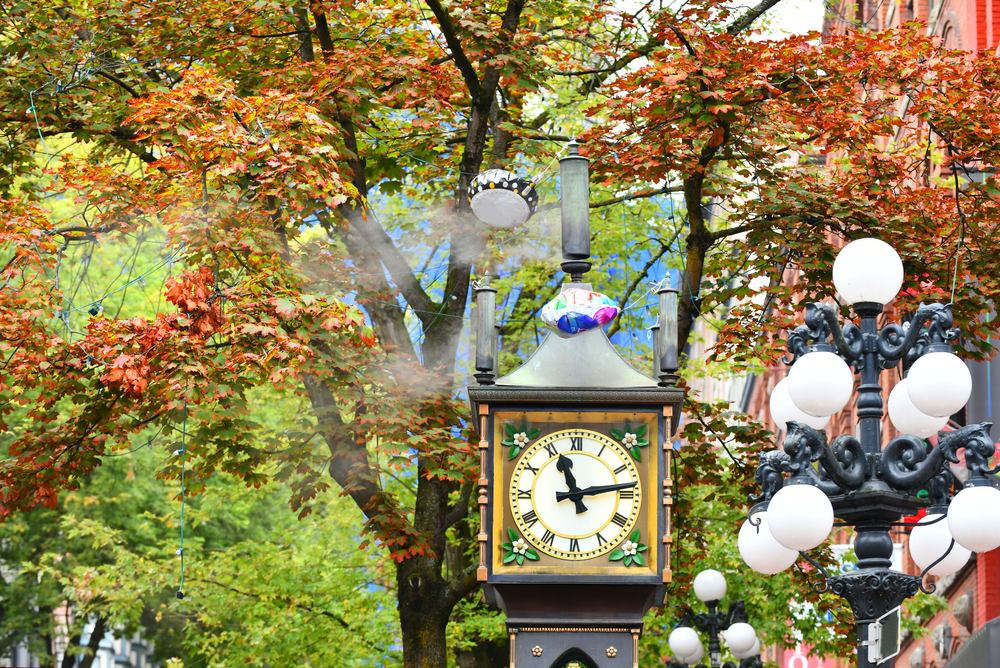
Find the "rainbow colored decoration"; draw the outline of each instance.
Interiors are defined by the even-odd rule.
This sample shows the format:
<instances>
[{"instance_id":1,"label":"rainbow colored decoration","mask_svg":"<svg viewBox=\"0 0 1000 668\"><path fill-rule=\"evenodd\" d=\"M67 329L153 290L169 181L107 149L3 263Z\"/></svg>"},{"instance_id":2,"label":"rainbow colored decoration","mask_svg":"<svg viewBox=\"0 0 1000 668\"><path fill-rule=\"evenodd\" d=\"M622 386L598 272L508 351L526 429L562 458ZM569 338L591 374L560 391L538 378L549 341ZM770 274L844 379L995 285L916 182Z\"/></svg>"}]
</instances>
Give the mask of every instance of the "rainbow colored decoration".
<instances>
[{"instance_id":1,"label":"rainbow colored decoration","mask_svg":"<svg viewBox=\"0 0 1000 668\"><path fill-rule=\"evenodd\" d=\"M603 294L580 288L566 288L542 308L541 319L560 336L566 338L593 329L602 327L615 319L619 312L619 307L612 299Z\"/></svg>"}]
</instances>

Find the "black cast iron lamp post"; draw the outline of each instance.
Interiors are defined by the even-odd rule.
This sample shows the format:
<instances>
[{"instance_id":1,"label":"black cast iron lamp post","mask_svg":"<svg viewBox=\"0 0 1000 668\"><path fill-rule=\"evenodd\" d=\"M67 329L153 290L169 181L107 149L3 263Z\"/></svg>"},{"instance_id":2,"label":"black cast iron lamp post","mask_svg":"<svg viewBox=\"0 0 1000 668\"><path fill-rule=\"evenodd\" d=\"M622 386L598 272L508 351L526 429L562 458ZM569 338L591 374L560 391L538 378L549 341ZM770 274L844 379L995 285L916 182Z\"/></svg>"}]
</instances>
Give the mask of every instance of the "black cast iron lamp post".
<instances>
[{"instance_id":1,"label":"black cast iron lamp post","mask_svg":"<svg viewBox=\"0 0 1000 668\"><path fill-rule=\"evenodd\" d=\"M858 625L858 666L891 665L891 648L874 643L886 637L878 620L922 588L923 574L943 575L959 569L972 553L1000 548L1000 492L991 482L989 462L995 450L988 422L940 434L934 447L922 439L934 435L969 400L972 379L965 364L951 351L957 335L950 305L921 304L908 324L889 324L878 330L877 318L902 285L903 265L892 247L877 239L862 239L849 243L837 256L833 269L833 281L843 301L850 304L858 321L841 325L837 308L831 304L809 304L804 323L788 335L787 395L772 396L772 413L786 433L781 449L761 454L756 479L763 489L740 532L739 547L745 562L760 573L773 574L793 565L797 556L824 543L836 517L854 528L858 571L830 577L823 587L849 600ZM893 547L888 530L923 507L929 512L911 533L911 554L924 573L915 577L890 570ZM857 395L858 435L842 434L830 443L818 430L829 416L843 409L852 395L855 373L861 375ZM902 360L910 369L905 379L895 387L888 400L889 418L902 434L882 448L881 422L883 407L880 371L895 368ZM958 464L961 449L970 475L964 484L954 477L948 464Z\"/></svg>"},{"instance_id":2,"label":"black cast iron lamp post","mask_svg":"<svg viewBox=\"0 0 1000 668\"><path fill-rule=\"evenodd\" d=\"M695 594L708 607L709 613L692 614L690 610L686 612L681 625L674 629L669 637L668 643L677 660L672 666L689 666L701 660L705 649L694 626L709 635L709 655L712 668L736 668L732 662L721 663L720 633L724 633L726 644L734 658L740 660L743 667L759 665L760 642L753 627L748 623L743 601L731 601L727 613L718 613L718 606L727 589L725 578L719 571L708 569L697 574L693 583Z\"/></svg>"}]
</instances>

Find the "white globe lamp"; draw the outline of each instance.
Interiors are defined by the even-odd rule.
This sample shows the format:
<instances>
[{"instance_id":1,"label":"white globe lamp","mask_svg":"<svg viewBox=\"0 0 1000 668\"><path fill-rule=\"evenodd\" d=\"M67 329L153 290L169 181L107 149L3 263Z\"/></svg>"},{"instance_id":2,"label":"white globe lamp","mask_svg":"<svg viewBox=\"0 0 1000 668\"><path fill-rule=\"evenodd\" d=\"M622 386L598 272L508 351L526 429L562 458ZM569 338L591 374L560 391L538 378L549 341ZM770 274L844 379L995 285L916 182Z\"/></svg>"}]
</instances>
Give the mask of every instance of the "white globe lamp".
<instances>
[{"instance_id":1,"label":"white globe lamp","mask_svg":"<svg viewBox=\"0 0 1000 668\"><path fill-rule=\"evenodd\" d=\"M911 400L909 394L909 378L904 378L891 391L888 401L888 411L890 419L895 428L902 433L916 436L920 438L928 438L935 435L948 424L948 416L936 417L926 414L918 410Z\"/></svg>"},{"instance_id":2,"label":"white globe lamp","mask_svg":"<svg viewBox=\"0 0 1000 668\"><path fill-rule=\"evenodd\" d=\"M750 650L740 653L732 652L734 658L740 660L754 656L760 653L761 647L759 638L756 638L753 645Z\"/></svg>"},{"instance_id":3,"label":"white globe lamp","mask_svg":"<svg viewBox=\"0 0 1000 668\"><path fill-rule=\"evenodd\" d=\"M793 403L788 391L788 379L784 378L776 384L771 393L769 403L770 413L778 428L784 431L788 422L793 421L805 424L815 429L824 429L830 420L830 416L816 417L802 411Z\"/></svg>"},{"instance_id":4,"label":"white globe lamp","mask_svg":"<svg viewBox=\"0 0 1000 668\"><path fill-rule=\"evenodd\" d=\"M768 512L756 512L752 517L752 521L746 520L741 527L738 538L738 548L745 563L756 572L769 575L781 572L793 565L799 556L797 551L786 548L777 541L771 533L768 523ZM755 527L753 522L758 521L759 525Z\"/></svg>"},{"instance_id":5,"label":"white globe lamp","mask_svg":"<svg viewBox=\"0 0 1000 668\"><path fill-rule=\"evenodd\" d=\"M684 657L678 656L678 660L690 666L698 663L704 655L704 647L699 640L698 646L693 654Z\"/></svg>"},{"instance_id":6,"label":"white globe lamp","mask_svg":"<svg viewBox=\"0 0 1000 668\"><path fill-rule=\"evenodd\" d=\"M725 579L721 572L713 569L706 569L698 574L695 578L693 584L695 594L702 602L719 601L724 597L727 589L727 584Z\"/></svg>"},{"instance_id":7,"label":"white globe lamp","mask_svg":"<svg viewBox=\"0 0 1000 668\"><path fill-rule=\"evenodd\" d=\"M789 395L794 405L800 410L814 417L823 417L832 415L843 409L850 399L854 386L854 375L844 360L834 353L825 351L815 351L806 354L799 358L791 368L787 377Z\"/></svg>"},{"instance_id":8,"label":"white globe lamp","mask_svg":"<svg viewBox=\"0 0 1000 668\"><path fill-rule=\"evenodd\" d=\"M754 643L757 639L755 631L752 626L746 623L739 622L731 625L726 631L726 643L732 653L740 653L748 651L753 647Z\"/></svg>"},{"instance_id":9,"label":"white globe lamp","mask_svg":"<svg viewBox=\"0 0 1000 668\"><path fill-rule=\"evenodd\" d=\"M681 626L674 629L667 640L671 650L677 658L688 657L695 654L702 646L701 641L696 631L689 627Z\"/></svg>"},{"instance_id":10,"label":"white globe lamp","mask_svg":"<svg viewBox=\"0 0 1000 668\"><path fill-rule=\"evenodd\" d=\"M835 260L832 271L834 284L843 299L851 305L866 301L885 305L894 299L903 283L904 271L900 257L889 243L873 238L866 238L853 241L840 250Z\"/></svg>"},{"instance_id":11,"label":"white globe lamp","mask_svg":"<svg viewBox=\"0 0 1000 668\"><path fill-rule=\"evenodd\" d=\"M768 518L770 531L777 542L790 550L803 551L811 550L824 542L832 530L834 518L833 509L829 498L815 486L806 483L786 485L773 496L768 505Z\"/></svg>"},{"instance_id":12,"label":"white globe lamp","mask_svg":"<svg viewBox=\"0 0 1000 668\"><path fill-rule=\"evenodd\" d=\"M947 417L960 410L967 402L971 394L972 384L971 374L968 368L960 358L949 352L930 352L917 359L911 367L907 377L908 396L916 409L925 414L936 417Z\"/></svg>"},{"instance_id":13,"label":"white globe lamp","mask_svg":"<svg viewBox=\"0 0 1000 668\"><path fill-rule=\"evenodd\" d=\"M948 523L942 514L934 513L921 519L911 532L909 542L909 550L914 562L922 571L939 559L945 554L952 542L952 536L948 528ZM955 542L947 556L930 570L929 574L940 577L956 572L968 561L972 552Z\"/></svg>"},{"instance_id":14,"label":"white globe lamp","mask_svg":"<svg viewBox=\"0 0 1000 668\"><path fill-rule=\"evenodd\" d=\"M987 552L1000 547L1000 490L988 485L967 486L953 498L948 508L948 529L959 545L974 552Z\"/></svg>"}]
</instances>

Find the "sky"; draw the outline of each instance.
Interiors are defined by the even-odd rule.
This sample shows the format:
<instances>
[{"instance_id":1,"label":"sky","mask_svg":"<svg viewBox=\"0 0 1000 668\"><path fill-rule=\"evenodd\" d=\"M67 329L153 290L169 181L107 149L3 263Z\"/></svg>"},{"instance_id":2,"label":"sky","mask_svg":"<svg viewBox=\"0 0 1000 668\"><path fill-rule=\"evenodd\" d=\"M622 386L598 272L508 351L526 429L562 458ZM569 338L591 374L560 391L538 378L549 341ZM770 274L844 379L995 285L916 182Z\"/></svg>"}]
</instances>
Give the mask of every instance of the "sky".
<instances>
[{"instance_id":1,"label":"sky","mask_svg":"<svg viewBox=\"0 0 1000 668\"><path fill-rule=\"evenodd\" d=\"M793 34L801 34L813 30L820 31L822 26L824 7L823 0L783 0L767 14L773 17L770 28L767 32L768 37L778 38Z\"/></svg>"}]
</instances>

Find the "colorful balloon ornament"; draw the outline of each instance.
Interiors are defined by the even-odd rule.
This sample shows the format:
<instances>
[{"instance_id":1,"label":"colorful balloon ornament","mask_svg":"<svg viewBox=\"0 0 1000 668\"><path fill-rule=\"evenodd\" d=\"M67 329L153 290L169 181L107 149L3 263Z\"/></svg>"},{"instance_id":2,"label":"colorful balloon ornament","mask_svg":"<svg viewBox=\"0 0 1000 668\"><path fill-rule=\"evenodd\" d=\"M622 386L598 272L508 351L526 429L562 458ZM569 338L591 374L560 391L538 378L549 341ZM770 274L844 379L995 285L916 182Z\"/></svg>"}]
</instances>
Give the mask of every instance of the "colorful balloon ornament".
<instances>
[{"instance_id":1,"label":"colorful balloon ornament","mask_svg":"<svg viewBox=\"0 0 1000 668\"><path fill-rule=\"evenodd\" d=\"M611 298L603 294L580 288L566 288L542 308L541 319L560 336L566 338L596 328L601 328L616 318L619 312L619 307Z\"/></svg>"}]
</instances>

